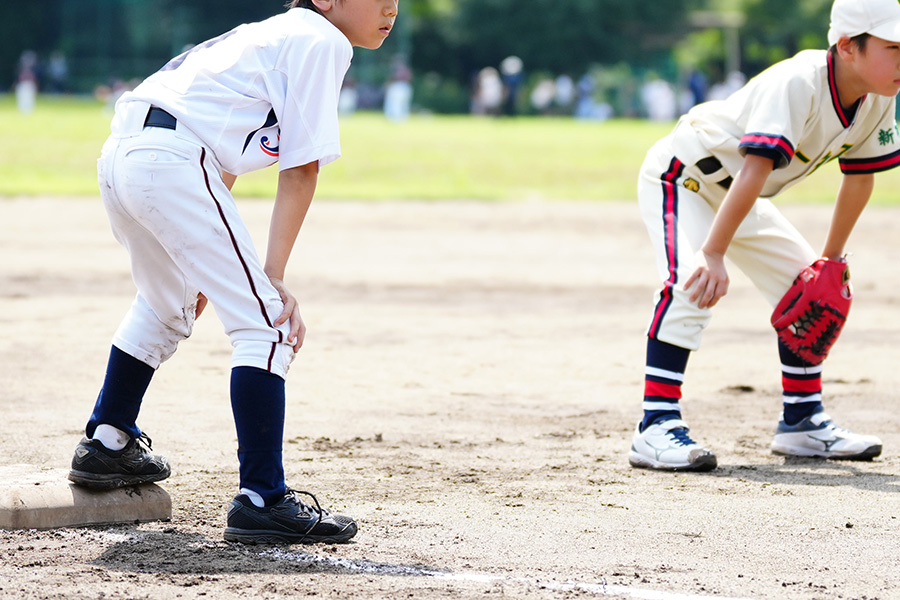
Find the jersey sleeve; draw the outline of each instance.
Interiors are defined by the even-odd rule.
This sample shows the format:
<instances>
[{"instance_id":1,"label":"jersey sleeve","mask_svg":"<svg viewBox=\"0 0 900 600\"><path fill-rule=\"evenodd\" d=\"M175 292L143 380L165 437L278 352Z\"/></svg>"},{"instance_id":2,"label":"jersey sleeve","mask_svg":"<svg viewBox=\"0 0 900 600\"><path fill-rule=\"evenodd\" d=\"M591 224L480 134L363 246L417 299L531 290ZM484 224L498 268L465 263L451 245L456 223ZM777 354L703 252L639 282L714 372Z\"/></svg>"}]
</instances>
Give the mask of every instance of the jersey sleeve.
<instances>
[{"instance_id":1,"label":"jersey sleeve","mask_svg":"<svg viewBox=\"0 0 900 600\"><path fill-rule=\"evenodd\" d=\"M343 79L349 66L352 50L347 40L328 37L324 37L311 44L305 42L302 48L295 47L291 39L286 40L276 68L269 75L268 85L273 108L279 124L280 140L279 169L283 170L318 161L320 168L341 156L338 120L338 100Z\"/></svg>"},{"instance_id":2,"label":"jersey sleeve","mask_svg":"<svg viewBox=\"0 0 900 600\"><path fill-rule=\"evenodd\" d=\"M896 99L891 99L874 130L865 140L855 146L839 158L840 167L842 172L847 175L874 173L887 170L900 165L900 134L895 117L896 111Z\"/></svg>"},{"instance_id":3,"label":"jersey sleeve","mask_svg":"<svg viewBox=\"0 0 900 600\"><path fill-rule=\"evenodd\" d=\"M805 77L790 74L788 69L774 68L760 75L747 91L745 132L739 141L739 151L742 155L757 154L772 158L776 169L786 167L794 157L796 141L803 138L802 128L809 118L814 101L815 89Z\"/></svg>"}]
</instances>

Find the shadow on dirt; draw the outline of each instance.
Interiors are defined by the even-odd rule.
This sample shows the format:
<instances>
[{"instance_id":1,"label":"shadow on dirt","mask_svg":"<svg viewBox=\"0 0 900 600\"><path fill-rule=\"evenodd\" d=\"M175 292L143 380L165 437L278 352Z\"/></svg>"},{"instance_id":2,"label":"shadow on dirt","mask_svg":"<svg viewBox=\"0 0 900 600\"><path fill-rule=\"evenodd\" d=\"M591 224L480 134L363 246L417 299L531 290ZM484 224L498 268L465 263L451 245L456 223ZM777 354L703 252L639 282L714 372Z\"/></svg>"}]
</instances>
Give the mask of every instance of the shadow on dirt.
<instances>
[{"instance_id":1,"label":"shadow on dirt","mask_svg":"<svg viewBox=\"0 0 900 600\"><path fill-rule=\"evenodd\" d=\"M418 564L399 565L348 559L339 556L337 547L327 545L301 546L245 545L210 539L198 534L173 531L153 532L141 531L134 527L116 528L115 533L124 538L111 546L91 563L111 570L142 573L181 575L267 574L314 573L402 576L442 576L448 573L432 566Z\"/></svg>"},{"instance_id":2,"label":"shadow on dirt","mask_svg":"<svg viewBox=\"0 0 900 600\"><path fill-rule=\"evenodd\" d=\"M782 464L756 464L720 466L715 470L706 474L711 477L728 478L754 482L795 486L820 486L827 487L846 486L868 491L900 493L900 477L890 474L871 472L871 462L837 461L813 458L784 457Z\"/></svg>"}]
</instances>

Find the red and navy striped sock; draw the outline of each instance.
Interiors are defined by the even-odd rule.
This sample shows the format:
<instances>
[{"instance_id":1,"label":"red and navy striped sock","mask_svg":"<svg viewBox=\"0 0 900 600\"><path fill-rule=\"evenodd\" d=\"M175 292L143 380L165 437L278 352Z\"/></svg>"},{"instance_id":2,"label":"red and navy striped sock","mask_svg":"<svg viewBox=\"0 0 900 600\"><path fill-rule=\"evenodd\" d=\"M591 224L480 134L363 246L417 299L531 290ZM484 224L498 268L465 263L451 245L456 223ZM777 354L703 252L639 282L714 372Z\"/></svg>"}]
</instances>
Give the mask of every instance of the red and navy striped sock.
<instances>
[{"instance_id":1,"label":"red and navy striped sock","mask_svg":"<svg viewBox=\"0 0 900 600\"><path fill-rule=\"evenodd\" d=\"M822 409L822 388L821 381L822 365L813 365L797 356L779 340L779 354L781 362L783 391L784 413L783 419L787 425L793 425Z\"/></svg>"},{"instance_id":2,"label":"red and navy striped sock","mask_svg":"<svg viewBox=\"0 0 900 600\"><path fill-rule=\"evenodd\" d=\"M645 387L643 403L644 416L640 427L641 431L654 422L681 417L680 401L681 397L681 388L690 350L648 337L645 373Z\"/></svg>"}]
</instances>

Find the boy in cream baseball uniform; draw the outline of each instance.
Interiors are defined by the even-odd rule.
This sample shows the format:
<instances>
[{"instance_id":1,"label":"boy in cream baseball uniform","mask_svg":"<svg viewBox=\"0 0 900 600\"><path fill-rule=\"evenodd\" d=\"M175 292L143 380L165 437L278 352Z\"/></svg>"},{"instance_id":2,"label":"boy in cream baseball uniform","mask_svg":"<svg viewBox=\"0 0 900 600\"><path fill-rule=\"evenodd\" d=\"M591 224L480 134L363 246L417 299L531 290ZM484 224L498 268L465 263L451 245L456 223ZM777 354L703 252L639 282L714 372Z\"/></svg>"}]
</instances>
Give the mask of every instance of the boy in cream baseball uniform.
<instances>
[{"instance_id":1,"label":"boy in cream baseball uniform","mask_svg":"<svg viewBox=\"0 0 900 600\"><path fill-rule=\"evenodd\" d=\"M286 12L257 23L241 25L176 57L118 101L110 135L98 163L100 191L115 236L129 252L137 296L115 334L103 386L74 457L69 477L76 484L97 488L109 488L163 480L171 473L167 460L151 453L149 441L136 424L143 396L156 369L174 353L179 342L187 338L207 301L213 304L232 344L230 396L238 440L239 492L229 506L225 539L245 543L346 542L358 532L355 520L323 510L313 495L286 487L282 457L286 374L306 334L296 299L284 283L285 267L315 190L319 169L341 156L337 116L339 91L355 46L377 49L389 34L398 12L397 0L294 0ZM261 260L230 192L236 176L277 163L279 175L265 260ZM310 496L312 505L300 500L299 493Z\"/></svg>"},{"instance_id":2,"label":"boy in cream baseball uniform","mask_svg":"<svg viewBox=\"0 0 900 600\"><path fill-rule=\"evenodd\" d=\"M900 3L896 0L835 0L832 10L828 50L806 50L765 70L726 100L700 104L679 120L673 132L652 147L642 167L638 187L639 206L653 244L662 284L648 329L643 416L634 433L629 462L636 467L673 470L709 470L718 466L715 454L691 438L680 408L681 389L690 351L698 349L713 306L729 289L724 257L743 271L774 308L802 269L820 257L840 260L851 232L873 189L874 173L900 165L900 138L895 119L895 97L900 89ZM779 343L783 388L783 411L771 449L778 454L869 460L882 452L880 439L857 434L836 426L822 408L821 366L808 363ZM832 222L822 252L814 250L768 199L836 160L844 176L836 200Z\"/></svg>"}]
</instances>

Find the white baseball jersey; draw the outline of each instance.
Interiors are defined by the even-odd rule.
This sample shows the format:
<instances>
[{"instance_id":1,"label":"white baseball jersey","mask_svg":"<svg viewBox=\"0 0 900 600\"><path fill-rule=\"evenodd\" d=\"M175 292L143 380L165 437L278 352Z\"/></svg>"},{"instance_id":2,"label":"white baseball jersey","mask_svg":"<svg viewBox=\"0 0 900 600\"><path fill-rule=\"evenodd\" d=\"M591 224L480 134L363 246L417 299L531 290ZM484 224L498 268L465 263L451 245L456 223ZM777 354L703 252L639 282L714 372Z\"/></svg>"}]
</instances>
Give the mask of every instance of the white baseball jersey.
<instances>
[{"instance_id":1,"label":"white baseball jersey","mask_svg":"<svg viewBox=\"0 0 900 600\"><path fill-rule=\"evenodd\" d=\"M674 131L677 157L688 167L709 156L717 158L727 174L734 177L740 169L747 153L759 153L775 158L775 170L768 178L761 195L772 197L814 172L825 163L838 159L842 171L847 174L877 172L897 166L900 162L900 134L897 129L894 98L869 94L848 111L839 102L834 80L833 56L826 50L808 50L767 69L725 100L699 104L683 117Z\"/></svg>"},{"instance_id":2,"label":"white baseball jersey","mask_svg":"<svg viewBox=\"0 0 900 600\"><path fill-rule=\"evenodd\" d=\"M138 297L113 338L114 346L156 369L192 331L198 294L202 292L214 307L233 345L232 366L253 367L284 377L293 358L289 323L274 325L285 305L264 269L249 231L222 176L222 170L238 175L279 162L281 170L318 162L320 166L339 158L338 95L352 56L352 45L343 33L322 16L308 9L295 8L261 22L242 25L176 57L118 101L109 137L98 163L100 190L116 238L128 249ZM175 125L148 119L153 106L164 110L176 119Z\"/></svg>"},{"instance_id":3,"label":"white baseball jersey","mask_svg":"<svg viewBox=\"0 0 900 600\"><path fill-rule=\"evenodd\" d=\"M281 170L303 165L318 160L321 167L341 156L337 108L341 84L352 59L352 46L346 37L325 18L311 10L294 9L257 23L245 24L195 47L175 58L129 93L124 94L119 103L143 101L164 109L205 142L225 171L237 175L278 163Z\"/></svg>"}]
</instances>

